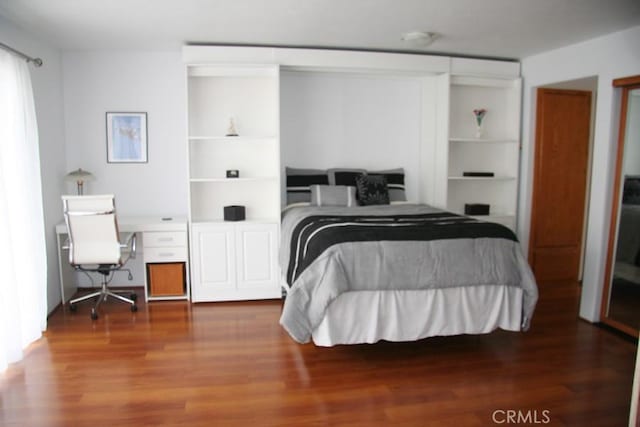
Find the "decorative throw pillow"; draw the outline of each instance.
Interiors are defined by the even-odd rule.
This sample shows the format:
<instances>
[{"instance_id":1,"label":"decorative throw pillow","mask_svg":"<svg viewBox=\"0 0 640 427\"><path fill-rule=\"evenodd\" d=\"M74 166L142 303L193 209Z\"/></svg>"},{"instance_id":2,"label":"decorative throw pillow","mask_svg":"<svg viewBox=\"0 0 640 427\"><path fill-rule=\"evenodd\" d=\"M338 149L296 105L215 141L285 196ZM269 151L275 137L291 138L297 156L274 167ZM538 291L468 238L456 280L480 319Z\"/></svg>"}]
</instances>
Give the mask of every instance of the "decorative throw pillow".
<instances>
[{"instance_id":1,"label":"decorative throw pillow","mask_svg":"<svg viewBox=\"0 0 640 427\"><path fill-rule=\"evenodd\" d=\"M310 202L311 198L311 194L310 185L328 185L328 178L326 170L293 168L286 167L286 192L287 206L293 203L306 202Z\"/></svg>"},{"instance_id":2,"label":"decorative throw pillow","mask_svg":"<svg viewBox=\"0 0 640 427\"><path fill-rule=\"evenodd\" d=\"M340 206L351 207L357 205L356 196L356 187L348 186L311 185L311 206Z\"/></svg>"},{"instance_id":3,"label":"decorative throw pillow","mask_svg":"<svg viewBox=\"0 0 640 427\"><path fill-rule=\"evenodd\" d=\"M389 170L373 172L369 172L369 174L376 175L384 175L387 180L389 192L389 198L391 202L407 201L405 185L405 173L403 168L398 168Z\"/></svg>"},{"instance_id":4,"label":"decorative throw pillow","mask_svg":"<svg viewBox=\"0 0 640 427\"><path fill-rule=\"evenodd\" d=\"M361 205L384 205L390 203L389 196L388 186L386 178L384 175L363 175L356 177L357 194L358 200Z\"/></svg>"}]
</instances>

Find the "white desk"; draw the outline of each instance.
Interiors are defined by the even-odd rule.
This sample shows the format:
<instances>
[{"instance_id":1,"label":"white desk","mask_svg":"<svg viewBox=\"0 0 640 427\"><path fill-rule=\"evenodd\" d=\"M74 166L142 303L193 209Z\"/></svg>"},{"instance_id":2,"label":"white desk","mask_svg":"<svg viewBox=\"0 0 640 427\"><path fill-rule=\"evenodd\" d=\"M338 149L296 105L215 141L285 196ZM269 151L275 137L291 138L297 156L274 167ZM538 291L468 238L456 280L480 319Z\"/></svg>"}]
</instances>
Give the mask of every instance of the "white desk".
<instances>
[{"instance_id":1,"label":"white desk","mask_svg":"<svg viewBox=\"0 0 640 427\"><path fill-rule=\"evenodd\" d=\"M144 267L145 300L162 300L185 299L190 299L188 246L187 239L188 232L187 221L186 217L176 217L166 220L158 217L117 216L119 232L137 232L137 253L141 248ZM185 294L176 296L154 296L149 294L149 287L147 283L147 273L146 264L155 262L185 262ZM61 248L67 237L68 232L65 222L56 225L56 231L58 250L58 257L62 303L65 304L75 293L78 287L75 281L73 268L69 264L66 251Z\"/></svg>"}]
</instances>

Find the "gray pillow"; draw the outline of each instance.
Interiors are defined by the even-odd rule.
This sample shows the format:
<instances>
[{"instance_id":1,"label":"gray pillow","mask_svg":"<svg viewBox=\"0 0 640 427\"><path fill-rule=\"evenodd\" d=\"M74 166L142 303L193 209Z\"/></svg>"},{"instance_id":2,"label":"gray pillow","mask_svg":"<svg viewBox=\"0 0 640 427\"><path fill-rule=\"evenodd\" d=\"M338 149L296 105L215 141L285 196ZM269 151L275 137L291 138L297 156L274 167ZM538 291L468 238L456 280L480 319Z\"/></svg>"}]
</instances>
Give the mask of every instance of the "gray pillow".
<instances>
[{"instance_id":1,"label":"gray pillow","mask_svg":"<svg viewBox=\"0 0 640 427\"><path fill-rule=\"evenodd\" d=\"M341 186L319 185L311 185L311 206L341 206L350 207L357 206L356 195L356 189L352 186Z\"/></svg>"},{"instance_id":2,"label":"gray pillow","mask_svg":"<svg viewBox=\"0 0 640 427\"><path fill-rule=\"evenodd\" d=\"M326 185L330 182L328 182L327 170L296 168L286 167L286 193L287 205L294 203L305 202L309 202L311 198L311 194L310 185Z\"/></svg>"}]
</instances>

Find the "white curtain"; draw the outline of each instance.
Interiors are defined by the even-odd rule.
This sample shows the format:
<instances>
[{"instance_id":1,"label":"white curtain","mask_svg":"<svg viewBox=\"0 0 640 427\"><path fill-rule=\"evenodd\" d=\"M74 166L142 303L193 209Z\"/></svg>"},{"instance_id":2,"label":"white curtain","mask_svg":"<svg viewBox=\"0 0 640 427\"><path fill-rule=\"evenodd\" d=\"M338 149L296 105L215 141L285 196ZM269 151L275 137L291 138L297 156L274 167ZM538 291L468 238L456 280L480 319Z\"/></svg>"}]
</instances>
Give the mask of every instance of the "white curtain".
<instances>
[{"instance_id":1,"label":"white curtain","mask_svg":"<svg viewBox=\"0 0 640 427\"><path fill-rule=\"evenodd\" d=\"M46 327L47 302L46 271L46 256L37 125L29 70L26 62L10 53L0 50L0 373L5 370L8 364L22 359L24 349L41 336Z\"/></svg>"}]
</instances>

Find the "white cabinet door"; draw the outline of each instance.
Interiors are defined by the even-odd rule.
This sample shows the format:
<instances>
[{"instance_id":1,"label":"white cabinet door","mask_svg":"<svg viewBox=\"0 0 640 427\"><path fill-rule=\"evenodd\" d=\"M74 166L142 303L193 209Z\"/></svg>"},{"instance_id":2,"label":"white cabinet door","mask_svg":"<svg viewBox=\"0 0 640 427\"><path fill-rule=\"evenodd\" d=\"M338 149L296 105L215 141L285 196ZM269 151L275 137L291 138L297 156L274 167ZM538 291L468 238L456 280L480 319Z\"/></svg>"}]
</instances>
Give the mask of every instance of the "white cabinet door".
<instances>
[{"instance_id":1,"label":"white cabinet door","mask_svg":"<svg viewBox=\"0 0 640 427\"><path fill-rule=\"evenodd\" d=\"M221 224L193 224L192 229L192 300L195 302L224 300L234 293L236 288L235 231L233 225Z\"/></svg>"},{"instance_id":2,"label":"white cabinet door","mask_svg":"<svg viewBox=\"0 0 640 427\"><path fill-rule=\"evenodd\" d=\"M264 290L270 287L275 287L277 296L278 287L276 270L277 268L277 261L276 257L277 249L277 224L238 224L236 231L237 275L237 284L239 289L260 288Z\"/></svg>"},{"instance_id":3,"label":"white cabinet door","mask_svg":"<svg viewBox=\"0 0 640 427\"><path fill-rule=\"evenodd\" d=\"M192 298L193 302L243 300L277 298L281 297L278 279L277 249L278 227L277 223L261 223L239 222L237 223L205 223L192 225Z\"/></svg>"}]
</instances>

